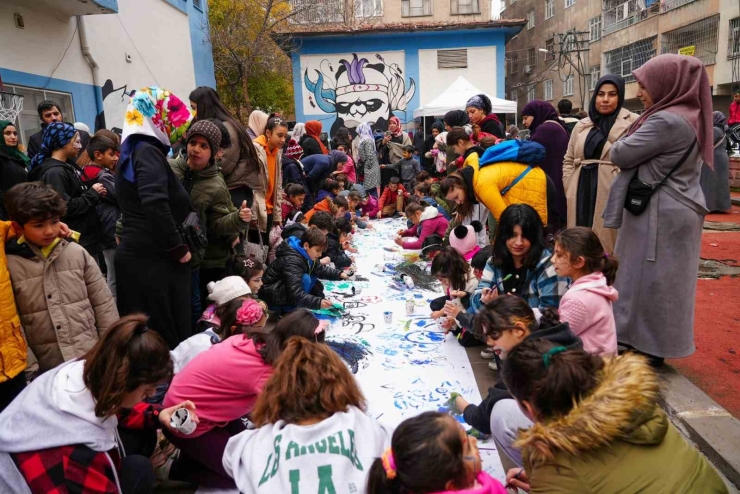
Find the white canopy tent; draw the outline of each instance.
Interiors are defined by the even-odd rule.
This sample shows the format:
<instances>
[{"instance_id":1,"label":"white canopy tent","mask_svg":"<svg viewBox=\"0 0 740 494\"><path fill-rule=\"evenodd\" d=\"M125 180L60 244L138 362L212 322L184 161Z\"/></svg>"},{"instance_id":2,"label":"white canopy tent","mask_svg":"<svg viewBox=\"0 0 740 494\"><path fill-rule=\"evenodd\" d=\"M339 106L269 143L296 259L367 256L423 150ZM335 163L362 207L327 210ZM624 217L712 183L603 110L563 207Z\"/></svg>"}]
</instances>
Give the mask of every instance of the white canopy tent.
<instances>
[{"instance_id":1,"label":"white canopy tent","mask_svg":"<svg viewBox=\"0 0 740 494\"><path fill-rule=\"evenodd\" d=\"M455 82L442 93L430 102L414 111L413 114L414 118L426 116L441 116L450 111L455 110L465 110L465 106L469 98L478 94L485 93L474 86L466 79L460 75ZM492 113L517 113L517 103L503 99L495 98L487 94L492 104Z\"/></svg>"}]
</instances>

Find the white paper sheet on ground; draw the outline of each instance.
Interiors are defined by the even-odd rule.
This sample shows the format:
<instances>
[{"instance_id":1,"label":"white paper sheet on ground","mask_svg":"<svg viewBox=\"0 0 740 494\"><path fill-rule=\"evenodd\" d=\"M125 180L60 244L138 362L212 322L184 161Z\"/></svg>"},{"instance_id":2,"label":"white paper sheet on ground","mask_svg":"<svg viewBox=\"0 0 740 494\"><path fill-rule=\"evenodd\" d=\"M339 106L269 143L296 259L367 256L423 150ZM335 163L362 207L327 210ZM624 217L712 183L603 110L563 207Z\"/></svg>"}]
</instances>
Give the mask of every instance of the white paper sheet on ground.
<instances>
[{"instance_id":1,"label":"white paper sheet on ground","mask_svg":"<svg viewBox=\"0 0 740 494\"><path fill-rule=\"evenodd\" d=\"M343 318L332 322L327 334L328 341L345 344L337 350L356 372L356 377L368 402L368 414L385 424L395 427L404 419L426 411L447 411L445 404L453 390L460 393L471 403L479 403L481 399L466 351L451 335L446 337L432 319L417 316L430 314L429 301L442 295L441 288L439 293L417 289L408 291L398 283L392 283L392 275L377 272L376 265L396 265L405 259L403 254L417 251L389 252L383 248L392 246L395 231L405 226L405 219L373 221L373 229L357 231L354 242L360 253L356 257L357 274L370 281L340 282L324 282L327 295L334 293L349 293L353 284L363 290L357 296L346 298L339 296L342 301L355 302L358 307L348 309ZM500 481L504 481L505 475L492 440L479 442L484 469ZM406 302L409 298L415 302L413 318L406 315ZM392 312L392 324L383 323L386 310ZM456 417L466 429L470 428L460 417Z\"/></svg>"}]
</instances>

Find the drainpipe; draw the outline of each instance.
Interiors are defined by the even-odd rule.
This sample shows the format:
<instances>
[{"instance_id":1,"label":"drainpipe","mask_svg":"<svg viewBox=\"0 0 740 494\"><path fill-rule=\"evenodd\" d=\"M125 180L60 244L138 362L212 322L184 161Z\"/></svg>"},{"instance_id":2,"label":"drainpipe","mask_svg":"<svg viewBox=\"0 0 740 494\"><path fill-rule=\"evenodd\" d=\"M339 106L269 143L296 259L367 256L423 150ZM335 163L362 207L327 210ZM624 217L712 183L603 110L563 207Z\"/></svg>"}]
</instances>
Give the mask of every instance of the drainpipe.
<instances>
[{"instance_id":1,"label":"drainpipe","mask_svg":"<svg viewBox=\"0 0 740 494\"><path fill-rule=\"evenodd\" d=\"M77 19L79 35L81 52L91 69L95 94L97 115L103 112L104 108L102 94L102 87L99 80L99 67L92 54L89 47L85 25L83 17L78 15Z\"/></svg>"}]
</instances>

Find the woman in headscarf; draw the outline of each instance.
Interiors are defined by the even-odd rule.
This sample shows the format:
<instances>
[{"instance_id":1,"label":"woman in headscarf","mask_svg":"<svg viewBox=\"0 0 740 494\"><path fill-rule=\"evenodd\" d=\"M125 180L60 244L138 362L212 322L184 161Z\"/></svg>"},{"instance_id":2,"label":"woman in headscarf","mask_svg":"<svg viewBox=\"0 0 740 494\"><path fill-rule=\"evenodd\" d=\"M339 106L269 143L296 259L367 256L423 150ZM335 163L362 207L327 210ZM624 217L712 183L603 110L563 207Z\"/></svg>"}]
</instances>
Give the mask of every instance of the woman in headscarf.
<instances>
[{"instance_id":1,"label":"woman in headscarf","mask_svg":"<svg viewBox=\"0 0 740 494\"><path fill-rule=\"evenodd\" d=\"M166 158L172 144L183 138L194 118L186 105L176 96L168 91L157 87L148 87L137 91L128 106L123 130L121 155L116 171L116 192L122 215L121 241L116 251L114 263L117 279L117 302L120 315L142 312L150 317L150 327L158 332L172 349L191 335L190 311L191 285L190 250L179 230L192 208L189 194L174 174Z\"/></svg>"},{"instance_id":2,"label":"woman in headscarf","mask_svg":"<svg viewBox=\"0 0 740 494\"><path fill-rule=\"evenodd\" d=\"M304 158L314 155L320 155L318 154L328 155L329 151L322 141L321 136L323 126L321 122L316 120L312 120L305 123L305 133L298 142L304 150Z\"/></svg>"},{"instance_id":3,"label":"woman in headscarf","mask_svg":"<svg viewBox=\"0 0 740 494\"><path fill-rule=\"evenodd\" d=\"M431 125L431 132L424 142L423 151L421 155L423 158L424 169L433 176L437 175L436 169L434 163L434 157L431 153L434 148L435 140L444 130L443 122L437 121Z\"/></svg>"},{"instance_id":4,"label":"woman in headscarf","mask_svg":"<svg viewBox=\"0 0 740 494\"><path fill-rule=\"evenodd\" d=\"M489 98L484 94L480 94L470 98L466 104L466 110L471 124L480 126L481 131L501 139L505 137L503 127L499 119L492 111L492 104Z\"/></svg>"},{"instance_id":5,"label":"woman in headscarf","mask_svg":"<svg viewBox=\"0 0 740 494\"><path fill-rule=\"evenodd\" d=\"M27 181L28 169L30 165L30 159L20 150L19 138L17 129L10 121L0 120L0 220L8 221L7 212L3 202L4 194L14 186Z\"/></svg>"},{"instance_id":6,"label":"woman in headscarf","mask_svg":"<svg viewBox=\"0 0 740 494\"><path fill-rule=\"evenodd\" d=\"M305 129L305 125L306 124L298 122L300 123L296 123L292 131L291 138L293 140L297 143L300 143L301 138L305 135L306 131Z\"/></svg>"},{"instance_id":7,"label":"woman in headscarf","mask_svg":"<svg viewBox=\"0 0 740 494\"><path fill-rule=\"evenodd\" d=\"M567 205L563 182L563 161L568 147L569 137L567 132L558 117L557 111L551 104L543 101L531 101L522 109L523 123L531 132L529 140L544 145L546 152L546 157L539 165L553 181L555 187L554 196L548 199L554 206L549 212L549 229L556 231L566 226L567 212Z\"/></svg>"},{"instance_id":8,"label":"woman in headscarf","mask_svg":"<svg viewBox=\"0 0 740 494\"><path fill-rule=\"evenodd\" d=\"M344 152L336 150L332 150L328 155L320 154L313 155L303 159L301 162L304 168L306 175L308 188L313 197L317 197L318 193L322 188L326 179L330 177L334 171L348 162L348 156Z\"/></svg>"},{"instance_id":9,"label":"woman in headscarf","mask_svg":"<svg viewBox=\"0 0 740 494\"><path fill-rule=\"evenodd\" d=\"M714 161L711 88L703 63L695 57L666 54L654 58L632 73L638 83L637 97L641 99L645 111L630 127L622 138L611 146L610 160L622 170L612 186L604 216L604 227L619 228L615 251L621 265L614 286L619 291L619 300L613 304L619 342L651 357L651 362L657 366L662 365L664 358L683 358L695 351L693 332L695 299L703 223L707 211L700 183L702 160L711 167ZM629 183L633 178L653 185L665 181L653 194L645 211L637 215L625 210Z\"/></svg>"},{"instance_id":10,"label":"woman in headscarf","mask_svg":"<svg viewBox=\"0 0 740 494\"><path fill-rule=\"evenodd\" d=\"M266 125L269 118L269 115L259 110L254 110L250 115L248 121L248 127L247 131L251 139L254 140L259 136L264 134Z\"/></svg>"},{"instance_id":11,"label":"woman in headscarf","mask_svg":"<svg viewBox=\"0 0 740 494\"><path fill-rule=\"evenodd\" d=\"M619 139L639 116L623 108L625 89L625 83L621 76L614 74L609 74L602 77L597 83L589 106L589 116L577 123L572 132L563 164L563 179L567 201L567 228L578 226L592 228L599 238L607 253L612 255L618 231L603 226L603 214L612 184L619 173L619 168L610 162L610 151L613 143Z\"/></svg>"},{"instance_id":12,"label":"woman in headscarf","mask_svg":"<svg viewBox=\"0 0 740 494\"><path fill-rule=\"evenodd\" d=\"M727 212L732 209L729 182L729 158L726 133L729 129L725 115L719 111L713 111L714 150L714 170L705 164L702 166L700 182L706 201L706 208L711 212Z\"/></svg>"},{"instance_id":13,"label":"woman in headscarf","mask_svg":"<svg viewBox=\"0 0 740 494\"><path fill-rule=\"evenodd\" d=\"M403 146L412 146L412 142L407 133L403 132L400 120L398 117L393 116L389 119L388 128L378 146L381 158L381 169L386 165L391 164L395 165L403 159ZM383 176L381 171L382 179L382 183L386 183L393 175ZM393 173L396 173L394 169Z\"/></svg>"},{"instance_id":14,"label":"woman in headscarf","mask_svg":"<svg viewBox=\"0 0 740 494\"><path fill-rule=\"evenodd\" d=\"M373 195L377 198L380 194L380 169L375 141L370 123L362 123L357 128L359 145L358 148L358 162L361 166L364 172L364 188L368 193Z\"/></svg>"}]
</instances>

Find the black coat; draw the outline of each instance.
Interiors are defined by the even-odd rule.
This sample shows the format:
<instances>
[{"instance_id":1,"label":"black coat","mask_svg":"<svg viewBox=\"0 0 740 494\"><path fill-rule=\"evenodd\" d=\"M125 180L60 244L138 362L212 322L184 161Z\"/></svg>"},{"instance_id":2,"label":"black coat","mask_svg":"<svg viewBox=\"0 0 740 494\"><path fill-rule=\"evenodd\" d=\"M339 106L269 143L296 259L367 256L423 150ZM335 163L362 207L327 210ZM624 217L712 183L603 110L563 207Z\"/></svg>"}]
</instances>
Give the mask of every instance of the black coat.
<instances>
[{"instance_id":1,"label":"black coat","mask_svg":"<svg viewBox=\"0 0 740 494\"><path fill-rule=\"evenodd\" d=\"M334 264L337 269L343 269L351 266L352 261L339 244L339 237L334 233L330 233L327 235L328 245L326 253Z\"/></svg>"},{"instance_id":2,"label":"black coat","mask_svg":"<svg viewBox=\"0 0 740 494\"><path fill-rule=\"evenodd\" d=\"M42 122L40 131L30 136L27 148L27 155L31 160L38 153L41 147L42 143L43 132L48 124ZM86 152L87 146L91 138L88 132L81 130L76 131L80 134L81 146L80 152L78 154L78 158L82 153Z\"/></svg>"},{"instance_id":3,"label":"black coat","mask_svg":"<svg viewBox=\"0 0 740 494\"><path fill-rule=\"evenodd\" d=\"M465 422L485 434L491 434L490 425L491 413L495 404L499 401L505 399L512 399L513 397L502 380L499 372L496 385L490 388L487 396L480 405L468 405L463 412ZM531 333L526 339L544 339L552 342L558 345L564 346L570 350L575 349L582 348L582 340L570 330L568 323L563 323L545 328L541 328Z\"/></svg>"},{"instance_id":4,"label":"black coat","mask_svg":"<svg viewBox=\"0 0 740 494\"><path fill-rule=\"evenodd\" d=\"M116 197L115 180L114 174L110 171L96 164L91 164L82 169L83 180L86 185L90 187L97 183L102 184L106 189L106 195L102 197L100 201L96 206L96 210L100 221L101 229L101 236L100 241L101 245L104 250L112 249L116 248L115 231L117 222L120 216L120 211Z\"/></svg>"},{"instance_id":5,"label":"black coat","mask_svg":"<svg viewBox=\"0 0 740 494\"><path fill-rule=\"evenodd\" d=\"M324 154L318 141L314 137L304 134L301 138L299 143L303 150L303 158L314 155L319 155Z\"/></svg>"},{"instance_id":6,"label":"black coat","mask_svg":"<svg viewBox=\"0 0 740 494\"><path fill-rule=\"evenodd\" d=\"M480 125L481 131L495 136L499 138L504 138L505 135L502 124L492 119L488 119Z\"/></svg>"},{"instance_id":7,"label":"black coat","mask_svg":"<svg viewBox=\"0 0 740 494\"><path fill-rule=\"evenodd\" d=\"M0 220L8 220L7 213L4 203L4 196L6 192L16 185L26 182L28 173L25 166L21 161L14 159L0 151Z\"/></svg>"},{"instance_id":8,"label":"black coat","mask_svg":"<svg viewBox=\"0 0 740 494\"><path fill-rule=\"evenodd\" d=\"M83 183L81 171L73 162L63 162L50 157L29 173L29 179L33 181L38 180L49 185L60 194L67 204L67 211L62 221L68 224L69 228L80 233L80 244L91 254L98 254L102 249L100 244L101 232L101 227L95 207L101 201L101 196L93 189Z\"/></svg>"},{"instance_id":9,"label":"black coat","mask_svg":"<svg viewBox=\"0 0 740 494\"><path fill-rule=\"evenodd\" d=\"M263 286L259 292L259 298L265 301L270 307L274 307L290 305L315 310L320 309L322 298L306 292L303 287L303 274L312 275L322 279L335 280L340 280L341 271L324 266L317 261L313 263L313 269L309 268L308 260L288 244L290 238L278 246L276 253L276 258L268 267L263 277Z\"/></svg>"},{"instance_id":10,"label":"black coat","mask_svg":"<svg viewBox=\"0 0 740 494\"><path fill-rule=\"evenodd\" d=\"M282 160L282 167L283 189L286 190L289 184L299 184L303 186L306 191L306 196L302 208L302 212L306 213L312 209L314 205L314 198L310 189L303 169L299 162L283 155Z\"/></svg>"}]
</instances>

